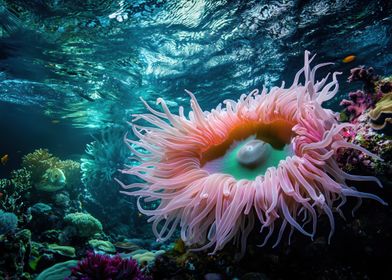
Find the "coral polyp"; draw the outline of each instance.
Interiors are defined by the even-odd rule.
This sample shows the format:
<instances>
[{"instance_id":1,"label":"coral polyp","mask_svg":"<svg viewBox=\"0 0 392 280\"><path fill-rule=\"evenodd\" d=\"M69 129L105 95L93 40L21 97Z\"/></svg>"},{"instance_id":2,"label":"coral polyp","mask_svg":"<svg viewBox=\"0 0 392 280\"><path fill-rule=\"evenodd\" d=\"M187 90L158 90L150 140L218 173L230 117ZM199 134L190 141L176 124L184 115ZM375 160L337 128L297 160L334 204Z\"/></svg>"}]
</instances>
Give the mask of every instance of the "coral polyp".
<instances>
[{"instance_id":1,"label":"coral polyp","mask_svg":"<svg viewBox=\"0 0 392 280\"><path fill-rule=\"evenodd\" d=\"M137 177L144 181L128 185L123 184L125 194L139 197L138 204L139 211L150 216L154 233L161 242L172 236L178 226L181 230L181 237L187 245L198 245L200 250L214 247L213 253L221 249L230 241L238 242L244 252L248 236L254 227L256 218L260 223L264 238L263 245L267 243L274 232L279 232L273 246L278 245L287 228L291 229L290 234L295 230L312 238L316 233L318 215L324 213L327 217L331 227L329 239L335 230L333 208L340 213L340 207L347 201L347 197L370 198L384 204L383 200L376 195L359 191L347 181L372 181L381 186L379 180L374 177L351 175L342 171L338 166L335 155L339 149L352 148L371 156L377 157L361 147L348 142L343 137L343 130L353 124L337 122L337 113L322 107L322 103L334 97L338 90L337 72L318 81L314 80L316 71L329 63L319 64L312 68L310 64L314 57L309 58L309 52L305 52L304 67L297 72L291 87L273 87L269 92L254 90L250 94L241 96L238 101L226 100L208 113L201 109L194 95L189 91L191 110L186 117L181 106L178 115L171 113L163 98L156 101L162 106L162 112L155 110L143 101L150 113L134 115L132 130L138 140L125 139L128 146L140 164L122 172ZM141 203L143 199L148 202L155 201L160 204L155 210L143 209ZM142 126L138 121L148 122L153 126Z\"/></svg>"}]
</instances>

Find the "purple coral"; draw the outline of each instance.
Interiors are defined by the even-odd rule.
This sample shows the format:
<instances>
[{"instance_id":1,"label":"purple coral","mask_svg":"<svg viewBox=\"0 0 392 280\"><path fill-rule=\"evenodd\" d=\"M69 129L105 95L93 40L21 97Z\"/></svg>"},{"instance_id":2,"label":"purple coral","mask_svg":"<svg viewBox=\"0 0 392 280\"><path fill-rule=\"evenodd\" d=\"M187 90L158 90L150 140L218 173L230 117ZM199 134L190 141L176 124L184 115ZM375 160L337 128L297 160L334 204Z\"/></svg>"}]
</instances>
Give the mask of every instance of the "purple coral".
<instances>
[{"instance_id":1,"label":"purple coral","mask_svg":"<svg viewBox=\"0 0 392 280\"><path fill-rule=\"evenodd\" d=\"M372 67L366 68L364 67L366 66L359 66L359 67L351 69L350 74L351 75L347 78L350 83L356 81L362 81L364 84L364 89L365 91L374 92L375 84L379 79L379 76L374 73L374 69Z\"/></svg>"},{"instance_id":2,"label":"purple coral","mask_svg":"<svg viewBox=\"0 0 392 280\"><path fill-rule=\"evenodd\" d=\"M371 94L358 90L359 91L349 93L349 96L350 100L343 99L339 105L347 107L345 109L347 113L350 117L350 121L355 121L356 118L361 115L364 111L373 106L373 99Z\"/></svg>"},{"instance_id":3,"label":"purple coral","mask_svg":"<svg viewBox=\"0 0 392 280\"><path fill-rule=\"evenodd\" d=\"M128 259L124 259L119 255L112 256L108 255L96 254L92 252L88 252L85 258L78 262L77 266L73 268L70 276L65 280L121 280L119 279L128 280L145 280L149 279L140 270L136 261L130 258Z\"/></svg>"}]
</instances>

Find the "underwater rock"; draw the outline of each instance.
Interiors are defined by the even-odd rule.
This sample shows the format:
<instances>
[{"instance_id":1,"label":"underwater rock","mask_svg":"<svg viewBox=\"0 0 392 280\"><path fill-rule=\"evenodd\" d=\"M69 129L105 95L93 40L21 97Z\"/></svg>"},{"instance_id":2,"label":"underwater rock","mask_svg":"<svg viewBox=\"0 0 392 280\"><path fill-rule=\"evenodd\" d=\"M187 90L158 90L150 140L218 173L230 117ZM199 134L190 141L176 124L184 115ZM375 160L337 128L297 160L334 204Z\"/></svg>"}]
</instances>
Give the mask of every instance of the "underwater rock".
<instances>
[{"instance_id":1,"label":"underwater rock","mask_svg":"<svg viewBox=\"0 0 392 280\"><path fill-rule=\"evenodd\" d=\"M66 184L66 178L63 171L61 169L57 168L51 168L47 169L42 177L41 181L36 185L36 189L41 191L50 192L54 192L60 190L64 188Z\"/></svg>"},{"instance_id":2,"label":"underwater rock","mask_svg":"<svg viewBox=\"0 0 392 280\"><path fill-rule=\"evenodd\" d=\"M54 204L59 207L64 208L68 208L71 202L69 194L66 192L59 192L61 193L56 193L53 200L54 200Z\"/></svg>"},{"instance_id":3,"label":"underwater rock","mask_svg":"<svg viewBox=\"0 0 392 280\"><path fill-rule=\"evenodd\" d=\"M99 251L107 253L116 253L116 248L110 241L106 241L102 240L92 239L93 240L89 240L88 244L96 251Z\"/></svg>"},{"instance_id":4,"label":"underwater rock","mask_svg":"<svg viewBox=\"0 0 392 280\"><path fill-rule=\"evenodd\" d=\"M71 268L77 265L78 261L74 260L70 260L68 261L56 264L46 269L40 273L36 279L37 280L63 280L71 274Z\"/></svg>"},{"instance_id":5,"label":"underwater rock","mask_svg":"<svg viewBox=\"0 0 392 280\"><path fill-rule=\"evenodd\" d=\"M49 230L56 228L60 222L60 216L55 214L53 209L50 205L45 203L39 202L30 207L28 211L31 215L31 219L29 225L34 234L42 235L43 232Z\"/></svg>"},{"instance_id":6,"label":"underwater rock","mask_svg":"<svg viewBox=\"0 0 392 280\"><path fill-rule=\"evenodd\" d=\"M31 249L31 233L28 229L24 229L14 234L0 235L0 250L1 254L0 261L0 279L20 279L24 273L24 266L28 261L30 255Z\"/></svg>"},{"instance_id":7,"label":"underwater rock","mask_svg":"<svg viewBox=\"0 0 392 280\"><path fill-rule=\"evenodd\" d=\"M371 120L371 122L372 128L376 130L384 133L389 136L392 135L392 93L387 93L389 94L384 95L376 104L374 109L369 112L369 116Z\"/></svg>"},{"instance_id":8,"label":"underwater rock","mask_svg":"<svg viewBox=\"0 0 392 280\"><path fill-rule=\"evenodd\" d=\"M72 213L65 216L64 221L68 226L69 227L71 227L75 229L78 236L88 238L93 236L94 234L102 232L102 225L100 221L95 218L91 215L86 213Z\"/></svg>"}]
</instances>

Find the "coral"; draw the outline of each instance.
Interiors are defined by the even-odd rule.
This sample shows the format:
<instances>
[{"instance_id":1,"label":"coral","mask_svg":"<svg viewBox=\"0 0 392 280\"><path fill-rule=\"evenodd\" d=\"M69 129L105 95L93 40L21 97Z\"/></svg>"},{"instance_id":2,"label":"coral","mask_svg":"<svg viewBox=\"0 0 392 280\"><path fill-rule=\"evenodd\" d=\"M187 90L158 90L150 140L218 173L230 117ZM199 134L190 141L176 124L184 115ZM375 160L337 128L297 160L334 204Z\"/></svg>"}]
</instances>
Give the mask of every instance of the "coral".
<instances>
[{"instance_id":1,"label":"coral","mask_svg":"<svg viewBox=\"0 0 392 280\"><path fill-rule=\"evenodd\" d=\"M382 131L388 135L392 135L392 127L391 129L392 123L392 93L388 93L383 96L376 104L374 109L369 112L369 116L371 120L371 124L373 129Z\"/></svg>"},{"instance_id":2,"label":"coral","mask_svg":"<svg viewBox=\"0 0 392 280\"><path fill-rule=\"evenodd\" d=\"M94 141L86 146L86 155L81 160L82 181L93 198L104 205L111 202L114 197L118 196L119 190L112 185L111 183L121 167L129 152L124 147L123 143L120 139L123 137L124 131L113 128L108 129L101 134L101 138L94 137Z\"/></svg>"},{"instance_id":3,"label":"coral","mask_svg":"<svg viewBox=\"0 0 392 280\"><path fill-rule=\"evenodd\" d=\"M0 210L0 235L12 233L14 233L17 227L18 221L18 219L16 215L12 213L6 212L2 212L4 211Z\"/></svg>"},{"instance_id":4,"label":"coral","mask_svg":"<svg viewBox=\"0 0 392 280\"><path fill-rule=\"evenodd\" d=\"M72 272L70 276L65 279L70 280L77 280L75 279L92 280L106 279L119 280L125 279L134 280L141 280L148 279L141 271L138 267L137 262L132 259L122 259L119 255L113 256L106 255L96 254L89 252L86 258L78 262L76 267L72 268Z\"/></svg>"},{"instance_id":5,"label":"coral","mask_svg":"<svg viewBox=\"0 0 392 280\"><path fill-rule=\"evenodd\" d=\"M345 107L345 114L349 116L349 120L350 122L354 122L360 115L368 109L373 106L373 99L371 94L367 94L360 90L359 90L355 92L350 92L349 95L350 100L345 99L341 101L340 105Z\"/></svg>"},{"instance_id":6,"label":"coral","mask_svg":"<svg viewBox=\"0 0 392 280\"><path fill-rule=\"evenodd\" d=\"M102 240L92 239L93 240L89 240L88 244L95 250L97 251L101 251L107 253L116 253L116 249L115 247L111 242Z\"/></svg>"},{"instance_id":7,"label":"coral","mask_svg":"<svg viewBox=\"0 0 392 280\"><path fill-rule=\"evenodd\" d=\"M48 169L56 167L56 165L60 160L59 158L55 157L46 149L38 149L24 156L22 162L22 166L31 172L33 182L39 182L42 176Z\"/></svg>"},{"instance_id":8,"label":"coral","mask_svg":"<svg viewBox=\"0 0 392 280\"><path fill-rule=\"evenodd\" d=\"M384 181L388 180L392 175L392 140L384 135L379 133L372 129L372 126L367 111L358 118L358 121L356 127L346 130L344 136L348 142L357 145L359 145L376 155L376 157L367 155L358 150L350 149L342 149L338 151L336 157L340 167L346 171L355 174L362 174L376 176Z\"/></svg>"},{"instance_id":9,"label":"coral","mask_svg":"<svg viewBox=\"0 0 392 280\"><path fill-rule=\"evenodd\" d=\"M42 176L42 178L40 182L36 185L36 189L41 191L50 192L54 192L63 189L66 183L66 178L62 170L58 168L48 168Z\"/></svg>"},{"instance_id":10,"label":"coral","mask_svg":"<svg viewBox=\"0 0 392 280\"><path fill-rule=\"evenodd\" d=\"M101 222L89 214L83 213L73 213L66 215L64 218L64 222L70 227L71 227L76 230L76 234L81 237L87 237L87 238L92 236L96 233L98 233L102 232L102 226Z\"/></svg>"},{"instance_id":11,"label":"coral","mask_svg":"<svg viewBox=\"0 0 392 280\"><path fill-rule=\"evenodd\" d=\"M75 248L70 246L63 246L56 244L49 244L48 247L49 250L53 252L67 257L72 258L76 257L75 252Z\"/></svg>"},{"instance_id":12,"label":"coral","mask_svg":"<svg viewBox=\"0 0 392 280\"><path fill-rule=\"evenodd\" d=\"M188 246L203 244L200 250L214 247L213 253L221 249L230 241L237 241L244 254L248 236L258 218L263 228L268 230L263 245L267 243L279 224L278 235L274 246L278 245L287 227L314 238L319 213L324 213L330 222L329 240L336 228L332 209L339 210L349 197L370 198L385 204L381 198L373 194L361 192L350 186L348 181L372 181L380 185L378 178L352 175L341 171L334 156L339 149L353 148L371 156L377 157L359 146L345 141L342 130L353 125L347 123L339 124L333 111L322 108L322 103L334 97L338 90L337 73L332 74L332 80L327 84L327 77L315 83L315 72L320 66L310 67L309 53L306 51L304 67L298 71L291 88L273 87L268 94L265 89L261 94L256 90L247 95L242 95L238 101L228 100L210 112L203 112L194 95L188 92L191 97L191 111L186 118L183 108L179 108L179 115L172 114L163 99L159 98L156 102L161 105L163 112L157 111L144 102L151 114L135 114L132 129L138 140L127 139L126 143L140 164L122 172L145 181L126 185L120 182L125 194L145 198L149 201L159 201L159 206L154 210L143 209L138 199L138 209L149 217L153 224L153 231L159 241L169 240L179 225L181 229L181 237ZM255 154L255 161L248 165L238 161L238 153L242 148ZM138 120L146 121L150 126L139 125ZM262 161L264 151L272 154ZM298 82L302 74L304 78L304 86ZM140 147L144 152L136 150L133 145ZM257 141L256 147L252 141Z\"/></svg>"},{"instance_id":13,"label":"coral","mask_svg":"<svg viewBox=\"0 0 392 280\"><path fill-rule=\"evenodd\" d=\"M31 173L24 168L20 168L22 169L15 170L11 172L11 179L0 179L0 191L1 195L0 200L0 206L2 210L15 213L22 221L25 212L28 205L26 205L27 198L32 187L31 177Z\"/></svg>"},{"instance_id":14,"label":"coral","mask_svg":"<svg viewBox=\"0 0 392 280\"><path fill-rule=\"evenodd\" d=\"M73 189L80 184L81 180L80 169L80 163L70 160L61 160L57 157L53 156L47 149L38 149L33 152L28 154L23 157L22 166L32 173L32 180L34 184L38 185L38 187L44 190L53 188L46 186L41 186L47 184L47 180L56 174L58 174L60 179L60 177L66 178L68 188ZM65 186L65 181L63 182L56 182ZM53 189L62 189L58 186L57 186Z\"/></svg>"},{"instance_id":15,"label":"coral","mask_svg":"<svg viewBox=\"0 0 392 280\"><path fill-rule=\"evenodd\" d=\"M31 233L28 229L24 229L19 231L14 234L0 235L0 250L1 254L0 263L0 279L22 279L22 275L24 275L24 266L28 261L30 255L31 247Z\"/></svg>"},{"instance_id":16,"label":"coral","mask_svg":"<svg viewBox=\"0 0 392 280\"><path fill-rule=\"evenodd\" d=\"M146 265L154 262L157 257L165 253L165 251L164 250L150 251L143 249L138 249L140 250L136 250L129 254L132 258L132 259L136 260L139 264L144 265Z\"/></svg>"},{"instance_id":17,"label":"coral","mask_svg":"<svg viewBox=\"0 0 392 280\"><path fill-rule=\"evenodd\" d=\"M359 67L351 69L349 78L348 79L349 82L362 81L364 84L364 90L373 93L375 88L376 83L378 82L380 78L379 76L375 74L374 69L371 67L367 68L364 66L359 66Z\"/></svg>"},{"instance_id":18,"label":"coral","mask_svg":"<svg viewBox=\"0 0 392 280\"><path fill-rule=\"evenodd\" d=\"M74 260L69 260L69 261L58 263L46 269L40 273L36 279L37 280L63 280L67 277L70 276L71 272L70 269L75 266L77 265L78 261Z\"/></svg>"},{"instance_id":19,"label":"coral","mask_svg":"<svg viewBox=\"0 0 392 280\"><path fill-rule=\"evenodd\" d=\"M59 168L63 171L67 179L67 185L68 189L73 189L81 184L81 174L80 163L77 162L72 160L63 160L58 163L57 162L58 168Z\"/></svg>"}]
</instances>

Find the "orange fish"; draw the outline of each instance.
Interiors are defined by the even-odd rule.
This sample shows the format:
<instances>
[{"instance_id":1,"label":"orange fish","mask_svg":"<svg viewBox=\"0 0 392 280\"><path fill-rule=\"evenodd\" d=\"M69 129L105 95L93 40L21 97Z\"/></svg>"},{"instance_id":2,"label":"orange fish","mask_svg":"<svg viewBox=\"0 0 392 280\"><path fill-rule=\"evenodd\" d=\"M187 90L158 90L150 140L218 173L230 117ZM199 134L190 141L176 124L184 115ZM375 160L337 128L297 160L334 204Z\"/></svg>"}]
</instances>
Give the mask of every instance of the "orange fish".
<instances>
[{"instance_id":1,"label":"orange fish","mask_svg":"<svg viewBox=\"0 0 392 280\"><path fill-rule=\"evenodd\" d=\"M9 158L8 154L5 154L0 160L2 165L4 165L8 162Z\"/></svg>"},{"instance_id":2,"label":"orange fish","mask_svg":"<svg viewBox=\"0 0 392 280\"><path fill-rule=\"evenodd\" d=\"M356 57L355 55L349 55L344 58L342 60L343 63L348 63L353 61L357 58Z\"/></svg>"}]
</instances>

